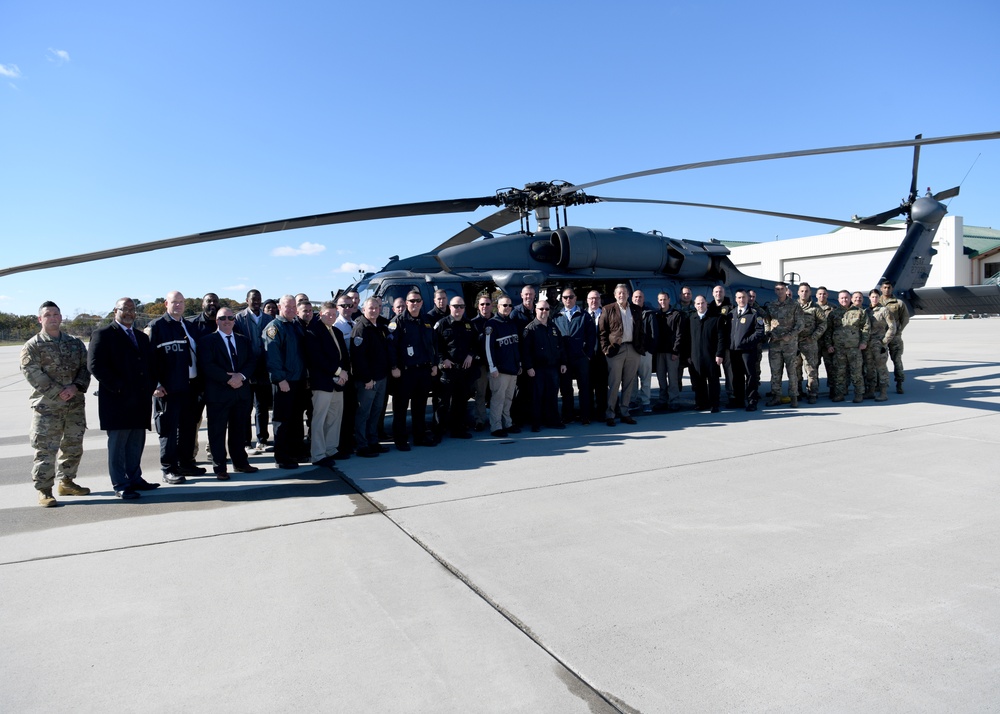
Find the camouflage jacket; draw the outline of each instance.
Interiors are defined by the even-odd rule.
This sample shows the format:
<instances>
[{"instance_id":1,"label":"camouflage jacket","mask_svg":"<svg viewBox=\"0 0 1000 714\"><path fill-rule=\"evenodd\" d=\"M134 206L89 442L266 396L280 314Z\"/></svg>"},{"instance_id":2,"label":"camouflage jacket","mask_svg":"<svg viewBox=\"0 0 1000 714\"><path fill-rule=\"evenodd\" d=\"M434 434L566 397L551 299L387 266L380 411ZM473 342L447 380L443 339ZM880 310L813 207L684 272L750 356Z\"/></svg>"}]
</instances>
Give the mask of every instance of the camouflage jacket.
<instances>
[{"instance_id":1,"label":"camouflage jacket","mask_svg":"<svg viewBox=\"0 0 1000 714\"><path fill-rule=\"evenodd\" d=\"M819 311L826 326L823 334L818 341L819 347L821 352L825 352L827 347L831 344L832 335L832 331L830 327L830 316L834 310L835 306L829 303L822 305L814 303L818 311Z\"/></svg>"},{"instance_id":2,"label":"camouflage jacket","mask_svg":"<svg viewBox=\"0 0 1000 714\"><path fill-rule=\"evenodd\" d=\"M818 305L814 301L804 304L799 301L798 305L803 314L804 327L799 336L800 343L812 341L818 344L827 330L827 313Z\"/></svg>"},{"instance_id":3,"label":"camouflage jacket","mask_svg":"<svg viewBox=\"0 0 1000 714\"><path fill-rule=\"evenodd\" d=\"M892 315L896 321L898 328L895 336L901 335L909 320L909 314L904 304L894 297L888 298L880 297L880 305L886 308Z\"/></svg>"},{"instance_id":4,"label":"camouflage jacket","mask_svg":"<svg viewBox=\"0 0 1000 714\"><path fill-rule=\"evenodd\" d=\"M895 318L889 309L883 305L879 304L869 309L870 329L870 335L869 339L873 343L877 340L881 341L883 345L888 345L891 340L895 337L898 331L898 324Z\"/></svg>"},{"instance_id":5,"label":"camouflage jacket","mask_svg":"<svg viewBox=\"0 0 1000 714\"><path fill-rule=\"evenodd\" d=\"M21 351L21 371L33 389L29 397L32 408L39 406L57 407L82 405L91 380L91 375L87 368L87 350L82 341L65 333L53 338L44 332L40 332L25 343ZM60 391L71 384L75 384L79 391L73 398L65 402L59 398Z\"/></svg>"},{"instance_id":6,"label":"camouflage jacket","mask_svg":"<svg viewBox=\"0 0 1000 714\"><path fill-rule=\"evenodd\" d=\"M764 306L765 332L769 336L772 343L782 343L797 342L798 338L804 327L804 315L796 300L789 298L782 303L773 301Z\"/></svg>"},{"instance_id":7,"label":"camouflage jacket","mask_svg":"<svg viewBox=\"0 0 1000 714\"><path fill-rule=\"evenodd\" d=\"M843 349L856 348L869 342L870 329L868 315L866 311L860 308L852 306L848 308L838 307L833 310L829 319L828 330L831 334L828 345L832 345L835 349Z\"/></svg>"}]
</instances>

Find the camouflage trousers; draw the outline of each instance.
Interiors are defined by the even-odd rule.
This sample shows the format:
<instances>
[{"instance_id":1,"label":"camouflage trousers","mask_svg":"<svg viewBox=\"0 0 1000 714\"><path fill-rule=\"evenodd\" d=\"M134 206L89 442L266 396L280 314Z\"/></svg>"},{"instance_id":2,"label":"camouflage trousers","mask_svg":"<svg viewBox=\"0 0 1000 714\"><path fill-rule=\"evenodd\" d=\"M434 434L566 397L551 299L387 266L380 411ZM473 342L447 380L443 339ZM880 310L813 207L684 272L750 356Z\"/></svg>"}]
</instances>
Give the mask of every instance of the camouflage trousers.
<instances>
[{"instance_id":1,"label":"camouflage trousers","mask_svg":"<svg viewBox=\"0 0 1000 714\"><path fill-rule=\"evenodd\" d=\"M814 396L819 394L819 382L818 371L820 358L818 344L813 340L800 341L795 361L795 384L801 384L803 376L803 366L807 382L807 394Z\"/></svg>"},{"instance_id":2,"label":"camouflage trousers","mask_svg":"<svg viewBox=\"0 0 1000 714\"><path fill-rule=\"evenodd\" d=\"M898 335L889 342L888 347L889 358L892 360L894 376L896 383L902 383L905 379L905 375L902 357L904 349L904 345L901 336Z\"/></svg>"},{"instance_id":3,"label":"camouflage trousers","mask_svg":"<svg viewBox=\"0 0 1000 714\"><path fill-rule=\"evenodd\" d=\"M863 353L865 387L866 393L876 393L881 390L888 389L889 377L887 362L889 354L888 348L877 339L874 343L870 344Z\"/></svg>"},{"instance_id":4,"label":"camouflage trousers","mask_svg":"<svg viewBox=\"0 0 1000 714\"><path fill-rule=\"evenodd\" d=\"M771 394L777 396L782 395L782 385L783 369L787 374L789 381L789 396L798 396L799 385L796 376L795 362L798 354L798 342L794 340L772 342L769 347L769 363L771 375Z\"/></svg>"},{"instance_id":5,"label":"camouflage trousers","mask_svg":"<svg viewBox=\"0 0 1000 714\"><path fill-rule=\"evenodd\" d=\"M75 479L83 451L83 440L86 429L86 418L83 400L75 400L79 403L67 408L39 405L34 407L32 421L29 434L29 442L35 453L32 469L32 477L36 490L52 489L57 474L62 479Z\"/></svg>"},{"instance_id":6,"label":"camouflage trousers","mask_svg":"<svg viewBox=\"0 0 1000 714\"><path fill-rule=\"evenodd\" d=\"M832 398L846 397L850 385L854 384L855 396L863 396L864 390L863 363L862 351L856 347L837 347L834 353L835 373L830 382Z\"/></svg>"}]
</instances>

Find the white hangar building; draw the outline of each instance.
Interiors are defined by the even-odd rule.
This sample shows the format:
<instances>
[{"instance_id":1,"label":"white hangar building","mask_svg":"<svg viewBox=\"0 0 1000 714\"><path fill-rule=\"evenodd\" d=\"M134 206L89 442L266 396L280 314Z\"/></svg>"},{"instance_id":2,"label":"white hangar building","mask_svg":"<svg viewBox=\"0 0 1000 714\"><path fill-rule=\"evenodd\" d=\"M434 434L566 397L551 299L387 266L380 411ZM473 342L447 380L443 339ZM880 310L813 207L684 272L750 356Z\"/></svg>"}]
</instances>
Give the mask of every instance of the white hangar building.
<instances>
[{"instance_id":1,"label":"white hangar building","mask_svg":"<svg viewBox=\"0 0 1000 714\"><path fill-rule=\"evenodd\" d=\"M888 225L899 224L899 230L890 232L840 228L822 235L760 243L722 241L731 251L730 259L745 274L772 280L784 279L789 282L809 282L814 288L821 284L834 291L843 289L868 291L875 286L905 234L905 222L891 220ZM937 253L933 258L927 287L942 287L983 284L997 281L1000 276L1000 230L965 225L961 216L945 216L932 243Z\"/></svg>"}]
</instances>

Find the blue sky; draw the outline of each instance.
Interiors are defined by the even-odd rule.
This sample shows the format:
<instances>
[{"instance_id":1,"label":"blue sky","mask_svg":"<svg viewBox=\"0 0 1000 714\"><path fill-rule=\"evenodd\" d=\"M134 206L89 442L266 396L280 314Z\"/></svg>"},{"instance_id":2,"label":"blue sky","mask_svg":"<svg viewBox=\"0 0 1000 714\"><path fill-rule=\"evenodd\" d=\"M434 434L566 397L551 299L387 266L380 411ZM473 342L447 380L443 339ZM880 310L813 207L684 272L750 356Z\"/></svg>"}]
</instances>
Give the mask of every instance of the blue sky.
<instances>
[{"instance_id":1,"label":"blue sky","mask_svg":"<svg viewBox=\"0 0 1000 714\"><path fill-rule=\"evenodd\" d=\"M759 153L999 130L998 65L993 39L1000 17L996 2L761 3L529 2L206 2L139 3L4 0L0 25L0 267L250 223L368 206L486 195L531 181L560 179L577 183L660 166ZM238 299L255 286L268 297L304 291L317 300L351 281L359 266L381 267L390 256L423 253L495 208L474 213L400 219L268 234L0 278L0 311L31 314L44 299L59 302L65 314L109 311L120 295L150 300L177 288L190 297L210 291ZM840 218L876 213L896 205L908 190L912 152L894 150L698 170L601 186L594 194L728 204ZM825 232L812 224L689 208L599 205L572 209L570 223L595 227L625 226L690 239L775 240ZM938 191L966 181L949 208L971 225L1000 226L1000 141L924 148L919 182Z\"/></svg>"}]
</instances>

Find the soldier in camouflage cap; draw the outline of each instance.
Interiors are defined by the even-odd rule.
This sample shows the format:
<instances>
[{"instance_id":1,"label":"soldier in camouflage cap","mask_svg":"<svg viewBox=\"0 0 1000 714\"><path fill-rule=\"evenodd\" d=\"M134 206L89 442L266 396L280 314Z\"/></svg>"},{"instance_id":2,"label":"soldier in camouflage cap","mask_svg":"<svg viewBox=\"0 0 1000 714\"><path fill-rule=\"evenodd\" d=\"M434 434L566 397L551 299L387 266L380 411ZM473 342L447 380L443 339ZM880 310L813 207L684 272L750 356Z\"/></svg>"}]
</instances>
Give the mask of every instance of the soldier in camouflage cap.
<instances>
[{"instance_id":1,"label":"soldier in camouflage cap","mask_svg":"<svg viewBox=\"0 0 1000 714\"><path fill-rule=\"evenodd\" d=\"M769 338L769 360L771 375L771 392L766 402L766 406L775 406L781 403L783 369L787 373L789 380L790 407L798 407L798 381L795 374L795 360L799 350L799 336L804 327L804 317L798 303L789 297L788 284L779 281L774 287L776 300L770 302L764 307L765 331Z\"/></svg>"},{"instance_id":2,"label":"soldier in camouflage cap","mask_svg":"<svg viewBox=\"0 0 1000 714\"><path fill-rule=\"evenodd\" d=\"M807 283L801 283L798 290L799 307L803 314L804 328L799 335L799 346L795 364L796 383L801 385L804 371L806 377L807 403L814 404L817 400L819 385L818 371L819 363L819 345L827 327L827 312L811 300L811 286Z\"/></svg>"},{"instance_id":3,"label":"soldier in camouflage cap","mask_svg":"<svg viewBox=\"0 0 1000 714\"><path fill-rule=\"evenodd\" d=\"M851 292L844 290L839 293L839 307L833 310L829 319L827 347L828 353L833 354L835 365L835 374L830 381L832 401L837 402L843 401L849 388L849 383L853 383L855 392L854 403L863 402L864 387L862 353L866 349L870 331L868 317L864 310L852 304Z\"/></svg>"},{"instance_id":4,"label":"soldier in camouflage cap","mask_svg":"<svg viewBox=\"0 0 1000 714\"><path fill-rule=\"evenodd\" d=\"M26 343L21 351L21 370L33 389L29 397L33 413L29 435L30 444L35 451L32 474L40 505L46 507L57 506L52 490L57 473L60 478L58 495L87 495L91 490L74 483L83 450L82 444L86 426L84 395L90 383L91 376L87 368L87 350L81 340L61 332L62 313L54 302L48 301L39 307L40 332Z\"/></svg>"},{"instance_id":5,"label":"soldier in camouflage cap","mask_svg":"<svg viewBox=\"0 0 1000 714\"><path fill-rule=\"evenodd\" d=\"M905 375L902 357L904 349L902 333L909 321L909 314L905 305L893 296L893 284L888 280L884 280L880 285L881 293L880 303L892 314L896 321L898 329L895 335L888 344L889 355L893 362L897 393L902 394Z\"/></svg>"},{"instance_id":6,"label":"soldier in camouflage cap","mask_svg":"<svg viewBox=\"0 0 1000 714\"><path fill-rule=\"evenodd\" d=\"M870 327L869 346L864 353L864 371L866 390L865 397L873 396L876 401L886 401L889 378L887 363L889 352L888 346L897 334L898 324L892 312L884 305L880 304L880 294L878 290L872 290L869 294L870 302L869 315Z\"/></svg>"}]
</instances>

